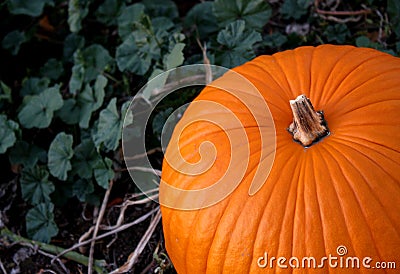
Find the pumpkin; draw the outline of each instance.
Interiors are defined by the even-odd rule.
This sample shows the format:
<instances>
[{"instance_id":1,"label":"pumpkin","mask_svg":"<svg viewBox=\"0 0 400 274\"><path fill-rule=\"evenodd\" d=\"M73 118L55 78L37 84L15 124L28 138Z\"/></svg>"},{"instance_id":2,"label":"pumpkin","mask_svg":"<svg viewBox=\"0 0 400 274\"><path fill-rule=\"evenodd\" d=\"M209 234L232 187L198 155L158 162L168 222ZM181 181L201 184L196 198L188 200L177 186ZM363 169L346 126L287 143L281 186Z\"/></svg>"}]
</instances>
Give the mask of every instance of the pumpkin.
<instances>
[{"instance_id":1,"label":"pumpkin","mask_svg":"<svg viewBox=\"0 0 400 274\"><path fill-rule=\"evenodd\" d=\"M191 104L176 127L166 151L162 169L160 199L166 249L178 273L273 273L281 271L301 273L308 271L319 273L341 273L347 269L351 273L368 272L378 262L399 262L400 248L400 59L372 49L343 46L324 45L316 47L302 47L268 56L260 56L234 69L206 87ZM216 181L230 190L200 191L211 188ZM234 73L247 79L251 84L235 83ZM226 171L235 160L237 165L226 175ZM257 176L264 179L261 184L253 181ZM385 269L373 269L378 273L385 273ZM255 99L258 91L263 100ZM218 200L213 193L224 196ZM240 135L241 140L230 140ZM191 201L197 205L190 208ZM230 183L237 178L239 183Z\"/></svg>"}]
</instances>

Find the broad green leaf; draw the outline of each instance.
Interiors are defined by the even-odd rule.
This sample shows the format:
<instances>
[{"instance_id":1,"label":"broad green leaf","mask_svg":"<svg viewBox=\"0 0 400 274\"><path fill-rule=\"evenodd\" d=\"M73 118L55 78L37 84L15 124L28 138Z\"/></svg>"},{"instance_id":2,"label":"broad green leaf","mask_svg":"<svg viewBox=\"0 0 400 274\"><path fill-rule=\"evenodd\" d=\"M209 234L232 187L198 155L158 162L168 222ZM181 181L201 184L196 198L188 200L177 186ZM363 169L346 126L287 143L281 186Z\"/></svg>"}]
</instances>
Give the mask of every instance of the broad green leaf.
<instances>
[{"instance_id":1,"label":"broad green leaf","mask_svg":"<svg viewBox=\"0 0 400 274\"><path fill-rule=\"evenodd\" d=\"M50 83L50 79L46 78L42 78L33 77L29 78L25 78L22 83L22 87L20 91L20 95L23 97L27 95L36 95L47 89Z\"/></svg>"},{"instance_id":2,"label":"broad green leaf","mask_svg":"<svg viewBox=\"0 0 400 274\"><path fill-rule=\"evenodd\" d=\"M144 5L140 3L136 3L136 4L131 5L124 8L121 14L118 18L118 34L124 41L130 33L135 29L135 25L139 22L141 18L144 14L144 9L145 9Z\"/></svg>"},{"instance_id":3,"label":"broad green leaf","mask_svg":"<svg viewBox=\"0 0 400 274\"><path fill-rule=\"evenodd\" d=\"M11 120L8 120L6 115L0 115L0 154L2 154L6 152L8 148L13 146L16 141L16 137L15 132L19 129L18 124Z\"/></svg>"},{"instance_id":4,"label":"broad green leaf","mask_svg":"<svg viewBox=\"0 0 400 274\"><path fill-rule=\"evenodd\" d=\"M54 184L48 180L49 174L45 168L40 168L36 166L32 168L24 168L21 174L21 179L20 179L22 198L26 201L33 205L36 205L42 203L46 203L51 202L50 195L55 189Z\"/></svg>"},{"instance_id":5,"label":"broad green leaf","mask_svg":"<svg viewBox=\"0 0 400 274\"><path fill-rule=\"evenodd\" d=\"M164 61L163 61L165 69L168 70L174 68L175 68L183 64L184 60L183 50L185 46L185 44L181 43L177 43L173 48L170 53L166 54L164 57Z\"/></svg>"},{"instance_id":6,"label":"broad green leaf","mask_svg":"<svg viewBox=\"0 0 400 274\"><path fill-rule=\"evenodd\" d=\"M105 189L108 189L109 185L109 181L114 178L114 172L112 168L112 160L105 158L104 161L98 161L96 166L94 168L94 174L96 181L98 185Z\"/></svg>"},{"instance_id":7,"label":"broad green leaf","mask_svg":"<svg viewBox=\"0 0 400 274\"><path fill-rule=\"evenodd\" d=\"M102 104L104 99L105 93L104 89L107 84L107 80L103 75L99 75L96 80L93 88L91 88L89 84L86 85L84 90L77 95L76 99L71 98L64 101L64 105L57 114L62 120L68 124L74 124L79 123L81 128L87 128L89 125L89 123L92 113L99 108Z\"/></svg>"},{"instance_id":8,"label":"broad green leaf","mask_svg":"<svg viewBox=\"0 0 400 274\"><path fill-rule=\"evenodd\" d=\"M286 35L284 35L278 32L275 32L271 34L265 36L262 42L265 46L267 46L271 48L279 48L288 41Z\"/></svg>"},{"instance_id":9,"label":"broad green leaf","mask_svg":"<svg viewBox=\"0 0 400 274\"><path fill-rule=\"evenodd\" d=\"M109 54L108 50L102 46L98 44L94 44L81 51L81 50L76 51L74 55L74 65L72 69L72 76L69 84L70 92L74 94L81 88L83 83L87 83L97 78L98 75L102 73L111 62L112 58Z\"/></svg>"},{"instance_id":10,"label":"broad green leaf","mask_svg":"<svg viewBox=\"0 0 400 274\"><path fill-rule=\"evenodd\" d=\"M28 39L25 33L26 32L23 32L18 30L14 30L6 35L3 39L2 42L2 47L5 49L10 51L12 55L17 55L22 44L26 42L27 42Z\"/></svg>"},{"instance_id":11,"label":"broad green leaf","mask_svg":"<svg viewBox=\"0 0 400 274\"><path fill-rule=\"evenodd\" d=\"M87 202L87 200L88 196L94 192L94 185L92 181L90 180L82 179L78 179L73 185L73 194L82 202Z\"/></svg>"},{"instance_id":12,"label":"broad green leaf","mask_svg":"<svg viewBox=\"0 0 400 274\"><path fill-rule=\"evenodd\" d=\"M61 180L65 181L67 178L67 172L72 168L70 160L73 156L73 151L72 147L73 139L72 135L65 134L63 131L56 136L50 145L48 153L48 167L51 174Z\"/></svg>"},{"instance_id":13,"label":"broad green leaf","mask_svg":"<svg viewBox=\"0 0 400 274\"><path fill-rule=\"evenodd\" d=\"M105 0L98 8L95 14L96 14L96 19L100 22L108 26L116 25L117 23L117 19L123 9L122 7L124 7L121 0Z\"/></svg>"},{"instance_id":14,"label":"broad green leaf","mask_svg":"<svg viewBox=\"0 0 400 274\"><path fill-rule=\"evenodd\" d=\"M48 5L54 6L54 4L53 0L7 0L8 8L11 14L23 14L28 15L34 17L41 15L45 4L50 4Z\"/></svg>"},{"instance_id":15,"label":"broad green leaf","mask_svg":"<svg viewBox=\"0 0 400 274\"><path fill-rule=\"evenodd\" d=\"M34 240L39 241L45 243L49 243L52 237L56 236L58 233L58 229L56 224L54 221L54 213L53 215L54 205L51 203L42 203L37 205L33 208L28 211L26 217L26 228L28 237Z\"/></svg>"},{"instance_id":16,"label":"broad green leaf","mask_svg":"<svg viewBox=\"0 0 400 274\"><path fill-rule=\"evenodd\" d=\"M73 61L73 56L76 50L83 48L85 44L85 40L84 37L80 36L76 33L71 33L64 39L63 56L66 61Z\"/></svg>"},{"instance_id":17,"label":"broad green leaf","mask_svg":"<svg viewBox=\"0 0 400 274\"><path fill-rule=\"evenodd\" d=\"M74 155L72 159L72 173L79 176L81 178L90 179L93 175L93 170L99 162L103 161L102 160L99 154L96 150L92 140L90 139L84 139L79 145L74 148Z\"/></svg>"},{"instance_id":18,"label":"broad green leaf","mask_svg":"<svg viewBox=\"0 0 400 274\"><path fill-rule=\"evenodd\" d=\"M214 3L213 10L218 22L219 22L220 26L225 27L230 23L240 19L245 21L248 28L251 29L261 30L264 25L268 22L272 12L270 7L267 1L261 0L216 0Z\"/></svg>"},{"instance_id":19,"label":"broad green leaf","mask_svg":"<svg viewBox=\"0 0 400 274\"><path fill-rule=\"evenodd\" d=\"M179 14L178 9L175 3L171 0L143 0L142 2L146 9L146 13L148 14L153 18L163 16L161 17L166 17L172 19L178 18Z\"/></svg>"},{"instance_id":20,"label":"broad green leaf","mask_svg":"<svg viewBox=\"0 0 400 274\"><path fill-rule=\"evenodd\" d=\"M116 54L116 59L118 67L120 71L129 71L139 75L143 75L149 70L151 63L153 59L157 59L160 54L160 49L154 37L153 36L149 36L142 32L136 32L129 35L121 45L117 47Z\"/></svg>"},{"instance_id":21,"label":"broad green leaf","mask_svg":"<svg viewBox=\"0 0 400 274\"><path fill-rule=\"evenodd\" d=\"M309 8L313 1L309 0L285 0L280 9L280 11L282 14L284 18L288 19L292 18L296 19L300 19L302 16L307 14Z\"/></svg>"},{"instance_id":22,"label":"broad green leaf","mask_svg":"<svg viewBox=\"0 0 400 274\"><path fill-rule=\"evenodd\" d=\"M31 168L36 165L37 161L42 159L46 159L47 155L47 153L45 150L34 145L31 145L24 141L19 141L11 148L9 156L10 163L14 165L17 164L21 164L26 168Z\"/></svg>"},{"instance_id":23,"label":"broad green leaf","mask_svg":"<svg viewBox=\"0 0 400 274\"><path fill-rule=\"evenodd\" d=\"M8 103L12 103L12 99L11 88L7 86L4 82L0 80L0 109L3 108L5 102Z\"/></svg>"},{"instance_id":24,"label":"broad green leaf","mask_svg":"<svg viewBox=\"0 0 400 274\"><path fill-rule=\"evenodd\" d=\"M49 126L52 120L54 112L62 107L63 101L60 93L59 92L59 86L55 84L55 86L48 88L39 94L38 95L26 96L23 101L23 106L21 110L18 115L18 118L21 124L26 128L31 128L35 127L40 128L45 128Z\"/></svg>"},{"instance_id":25,"label":"broad green leaf","mask_svg":"<svg viewBox=\"0 0 400 274\"><path fill-rule=\"evenodd\" d=\"M68 20L69 28L72 33L78 32L81 30L82 26L82 21L87 15L89 11L89 7L90 1L73 0L69 0L68 5Z\"/></svg>"},{"instance_id":26,"label":"broad green leaf","mask_svg":"<svg viewBox=\"0 0 400 274\"><path fill-rule=\"evenodd\" d=\"M255 57L255 55L252 46L257 42L262 41L261 35L257 32L253 30L245 30L245 21L239 20L229 24L225 29L224 29L219 32L217 38L217 42L225 47L223 51L219 57L220 59L219 61L221 65L229 68L237 66Z\"/></svg>"},{"instance_id":27,"label":"broad green leaf","mask_svg":"<svg viewBox=\"0 0 400 274\"><path fill-rule=\"evenodd\" d=\"M72 74L69 83L69 91L71 94L75 94L79 91L80 91L84 82L85 73L85 69L83 65L81 64L77 64L72 67Z\"/></svg>"},{"instance_id":28,"label":"broad green leaf","mask_svg":"<svg viewBox=\"0 0 400 274\"><path fill-rule=\"evenodd\" d=\"M208 38L208 36L212 34L218 32L219 28L216 17L213 12L213 2L205 1L206 2L199 3L194 6L189 11L185 17L184 24L186 28L195 28L199 35L199 38L202 39Z\"/></svg>"},{"instance_id":29,"label":"broad green leaf","mask_svg":"<svg viewBox=\"0 0 400 274\"><path fill-rule=\"evenodd\" d=\"M119 144L119 142L122 136L122 130L123 120L129 104L129 101L124 103L121 109L121 117L117 110L116 102L116 98L113 98L109 103L106 109L103 109L100 114L97 126L93 134L93 140L97 148L103 145L108 150L116 150Z\"/></svg>"},{"instance_id":30,"label":"broad green leaf","mask_svg":"<svg viewBox=\"0 0 400 274\"><path fill-rule=\"evenodd\" d=\"M389 16L390 20L391 25L392 24L394 31L399 38L400 36L400 1L396 0L387 0L387 12Z\"/></svg>"},{"instance_id":31,"label":"broad green leaf","mask_svg":"<svg viewBox=\"0 0 400 274\"><path fill-rule=\"evenodd\" d=\"M59 61L53 58L51 58L46 62L40 70L41 75L50 79L57 80L62 74L64 70L62 62Z\"/></svg>"},{"instance_id":32,"label":"broad green leaf","mask_svg":"<svg viewBox=\"0 0 400 274\"><path fill-rule=\"evenodd\" d=\"M345 43L347 37L349 37L351 33L346 25L347 24L336 24L332 25L328 25L323 34L327 39L328 42L331 42L336 41L336 42L341 44Z\"/></svg>"}]
</instances>

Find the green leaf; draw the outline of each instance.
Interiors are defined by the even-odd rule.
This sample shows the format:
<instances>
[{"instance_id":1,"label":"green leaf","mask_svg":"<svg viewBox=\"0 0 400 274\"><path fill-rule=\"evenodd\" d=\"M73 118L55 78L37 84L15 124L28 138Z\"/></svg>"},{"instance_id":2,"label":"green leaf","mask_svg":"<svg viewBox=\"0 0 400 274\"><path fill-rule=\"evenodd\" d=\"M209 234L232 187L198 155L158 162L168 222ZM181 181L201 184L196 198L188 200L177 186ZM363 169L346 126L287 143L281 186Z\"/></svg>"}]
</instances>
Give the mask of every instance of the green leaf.
<instances>
[{"instance_id":1,"label":"green leaf","mask_svg":"<svg viewBox=\"0 0 400 274\"><path fill-rule=\"evenodd\" d=\"M304 15L308 14L308 9L312 3L312 1L310 0L285 0L280 9L281 14L282 14L285 19L291 19L289 18L299 19Z\"/></svg>"},{"instance_id":2,"label":"green leaf","mask_svg":"<svg viewBox=\"0 0 400 274\"><path fill-rule=\"evenodd\" d=\"M169 53L164 56L164 59L163 63L166 70L173 69L171 68L175 68L183 64L184 60L183 50L185 46L185 44L183 43L177 43L173 48L170 53Z\"/></svg>"},{"instance_id":3,"label":"green leaf","mask_svg":"<svg viewBox=\"0 0 400 274\"><path fill-rule=\"evenodd\" d=\"M128 35L135 29L135 24L139 22L141 18L144 14L144 9L145 9L144 5L140 3L136 3L136 4L131 5L124 8L121 14L118 18L118 33L122 40L125 40Z\"/></svg>"},{"instance_id":4,"label":"green leaf","mask_svg":"<svg viewBox=\"0 0 400 274\"><path fill-rule=\"evenodd\" d=\"M346 39L346 38L350 36L350 32L348 28L345 24L333 24L335 25L330 25L325 29L324 33L323 33L326 38L327 36L327 41L330 42L336 41L336 42L341 44L345 43Z\"/></svg>"},{"instance_id":5,"label":"green leaf","mask_svg":"<svg viewBox=\"0 0 400 274\"><path fill-rule=\"evenodd\" d=\"M54 184L48 180L49 174L45 168L41 168L37 167L31 168L24 168L21 174L21 179L20 179L22 198L26 201L33 205L36 205L42 203L46 203L51 202L50 195L55 189Z\"/></svg>"},{"instance_id":6,"label":"green leaf","mask_svg":"<svg viewBox=\"0 0 400 274\"><path fill-rule=\"evenodd\" d=\"M88 196L94 192L94 185L92 181L83 179L78 179L73 185L73 194L82 202L87 202L87 198L90 197Z\"/></svg>"},{"instance_id":7,"label":"green leaf","mask_svg":"<svg viewBox=\"0 0 400 274\"><path fill-rule=\"evenodd\" d=\"M52 237L56 236L58 233L58 229L56 224L54 221L54 213L53 215L54 205L51 203L42 203L37 205L33 208L28 211L26 217L26 224L27 234L31 239L45 243L49 243Z\"/></svg>"},{"instance_id":8,"label":"green leaf","mask_svg":"<svg viewBox=\"0 0 400 274\"><path fill-rule=\"evenodd\" d=\"M74 155L72 161L72 173L79 176L81 178L90 179L93 175L93 170L99 162L103 161L100 156L96 150L92 140L90 139L84 139L79 145L74 148Z\"/></svg>"},{"instance_id":9,"label":"green leaf","mask_svg":"<svg viewBox=\"0 0 400 274\"><path fill-rule=\"evenodd\" d=\"M7 103L12 103L12 99L11 88L7 86L4 82L0 80L0 101L2 101L3 100L9 102Z\"/></svg>"},{"instance_id":10,"label":"green leaf","mask_svg":"<svg viewBox=\"0 0 400 274\"><path fill-rule=\"evenodd\" d=\"M26 128L30 128L34 127L41 128L45 128L49 126L52 120L54 112L62 107L63 101L60 93L59 92L59 85L55 85L55 86L48 88L39 94L38 95L26 96L23 101L23 106L21 110L18 115L18 118L21 124Z\"/></svg>"},{"instance_id":11,"label":"green leaf","mask_svg":"<svg viewBox=\"0 0 400 274\"><path fill-rule=\"evenodd\" d=\"M96 19L100 22L108 26L116 25L117 23L117 19L121 13L122 1L118 0L105 0L98 8L96 11Z\"/></svg>"},{"instance_id":12,"label":"green leaf","mask_svg":"<svg viewBox=\"0 0 400 274\"><path fill-rule=\"evenodd\" d=\"M62 74L64 70L62 62L59 61L53 58L51 58L46 62L40 70L41 75L50 79L57 80Z\"/></svg>"},{"instance_id":13,"label":"green leaf","mask_svg":"<svg viewBox=\"0 0 400 274\"><path fill-rule=\"evenodd\" d=\"M399 38L400 36L400 1L396 0L388 0L387 3L387 12L389 16L390 20L391 25L392 24L394 31Z\"/></svg>"},{"instance_id":14,"label":"green leaf","mask_svg":"<svg viewBox=\"0 0 400 274\"><path fill-rule=\"evenodd\" d=\"M245 21L248 28L250 29L261 30L264 25L268 22L272 12L270 7L266 1L262 0L216 0L213 7L214 13L221 27L224 27L236 20L241 19Z\"/></svg>"},{"instance_id":15,"label":"green leaf","mask_svg":"<svg viewBox=\"0 0 400 274\"><path fill-rule=\"evenodd\" d=\"M66 61L73 61L73 56L76 50L80 49L84 47L85 41L84 37L80 36L76 33L71 33L66 37L64 41L63 56L64 57Z\"/></svg>"},{"instance_id":16,"label":"green leaf","mask_svg":"<svg viewBox=\"0 0 400 274\"><path fill-rule=\"evenodd\" d=\"M69 0L68 5L68 20L69 28L72 33L78 32L81 30L82 26L81 24L83 19L88 15L90 1L84 0L86 1L78 0Z\"/></svg>"},{"instance_id":17,"label":"green leaf","mask_svg":"<svg viewBox=\"0 0 400 274\"><path fill-rule=\"evenodd\" d=\"M185 17L184 22L185 27L188 28L195 27L198 32L200 39L205 39L210 35L217 32L219 28L216 17L213 12L213 2L205 1L206 2L199 3L194 6L189 11Z\"/></svg>"},{"instance_id":18,"label":"green leaf","mask_svg":"<svg viewBox=\"0 0 400 274\"><path fill-rule=\"evenodd\" d=\"M50 79L46 78L42 78L33 77L29 78L25 78L22 83L22 87L20 91L20 95L23 97L27 95L36 95L47 89L50 83Z\"/></svg>"},{"instance_id":19,"label":"green leaf","mask_svg":"<svg viewBox=\"0 0 400 274\"><path fill-rule=\"evenodd\" d=\"M2 154L6 152L8 148L13 146L16 141L16 137L15 133L19 128L18 124L11 120L8 120L6 115L0 115L0 154Z\"/></svg>"},{"instance_id":20,"label":"green leaf","mask_svg":"<svg viewBox=\"0 0 400 274\"><path fill-rule=\"evenodd\" d=\"M61 180L65 181L67 178L67 173L72 167L70 161L73 156L73 151L72 147L73 139L72 135L65 134L63 131L56 136L50 145L48 153L48 167L51 174Z\"/></svg>"},{"instance_id":21,"label":"green leaf","mask_svg":"<svg viewBox=\"0 0 400 274\"><path fill-rule=\"evenodd\" d=\"M172 19L178 18L179 14L178 9L176 5L173 1L169 0L143 0L142 2L146 9L146 13L150 15L153 18L163 16L161 17L166 17Z\"/></svg>"},{"instance_id":22,"label":"green leaf","mask_svg":"<svg viewBox=\"0 0 400 274\"><path fill-rule=\"evenodd\" d=\"M97 126L93 134L93 140L95 144L98 148L103 144L107 150L116 150L119 144L119 142L122 136L122 127L125 114L129 105L129 101L124 103L121 109L121 117L117 111L116 102L116 98L113 98L109 103L106 109L103 109L100 114Z\"/></svg>"},{"instance_id":23,"label":"green leaf","mask_svg":"<svg viewBox=\"0 0 400 274\"><path fill-rule=\"evenodd\" d=\"M164 126L168 118L171 114L173 112L173 108L171 107L157 113L154 117L152 123L152 129L155 136L160 140L160 136L162 132Z\"/></svg>"},{"instance_id":24,"label":"green leaf","mask_svg":"<svg viewBox=\"0 0 400 274\"><path fill-rule=\"evenodd\" d=\"M28 39L25 33L26 32L23 32L18 30L14 30L6 35L3 39L2 42L2 47L5 49L10 51L12 55L17 55L22 44L26 42L27 42Z\"/></svg>"},{"instance_id":25,"label":"green leaf","mask_svg":"<svg viewBox=\"0 0 400 274\"><path fill-rule=\"evenodd\" d=\"M14 165L17 164L21 164L26 168L31 168L36 165L37 161L41 159L46 159L47 156L47 152L45 150L34 145L31 145L24 141L19 141L11 148L9 156L10 163Z\"/></svg>"},{"instance_id":26,"label":"green leaf","mask_svg":"<svg viewBox=\"0 0 400 274\"><path fill-rule=\"evenodd\" d=\"M104 161L98 161L96 166L94 168L94 175L98 185L105 189L108 189L109 185L109 181L114 178L114 172L112 168L112 160L105 158Z\"/></svg>"},{"instance_id":27,"label":"green leaf","mask_svg":"<svg viewBox=\"0 0 400 274\"><path fill-rule=\"evenodd\" d=\"M136 32L129 35L121 45L117 47L116 54L116 59L118 67L120 71L129 71L136 74L140 75L144 75L149 69L151 65L152 60L158 58L160 54L160 49L154 37L146 34L142 32Z\"/></svg>"},{"instance_id":28,"label":"green leaf","mask_svg":"<svg viewBox=\"0 0 400 274\"><path fill-rule=\"evenodd\" d=\"M88 83L82 93L78 94L76 99L71 98L64 101L64 105L57 114L65 123L70 124L74 124L79 123L80 128L88 128L91 116L94 111L100 108L103 103L105 93L104 89L107 84L107 78L101 75L100 74L97 78L93 88L92 89Z\"/></svg>"},{"instance_id":29,"label":"green leaf","mask_svg":"<svg viewBox=\"0 0 400 274\"><path fill-rule=\"evenodd\" d=\"M8 8L11 14L23 14L28 15L34 17L41 15L45 4L50 4L48 5L54 6L54 4L53 0L7 0Z\"/></svg>"},{"instance_id":30,"label":"green leaf","mask_svg":"<svg viewBox=\"0 0 400 274\"><path fill-rule=\"evenodd\" d=\"M102 73L111 62L113 60L108 51L102 46L98 44L94 44L81 51L79 49L74 55L74 65L72 69L73 73L69 84L70 92L74 94L80 89L83 83L87 83L97 78L98 75Z\"/></svg>"},{"instance_id":31,"label":"green leaf","mask_svg":"<svg viewBox=\"0 0 400 274\"><path fill-rule=\"evenodd\" d=\"M255 57L255 55L252 46L257 42L262 41L261 35L257 32L253 30L245 30L245 21L239 20L229 24L225 29L219 32L217 38L217 42L225 47L223 51L219 57L219 61L221 65L229 68L237 66Z\"/></svg>"},{"instance_id":32,"label":"green leaf","mask_svg":"<svg viewBox=\"0 0 400 274\"><path fill-rule=\"evenodd\" d=\"M288 41L287 37L284 35L278 32L274 32L274 33L267 35L264 37L263 41L262 41L265 46L272 48L279 48Z\"/></svg>"}]
</instances>

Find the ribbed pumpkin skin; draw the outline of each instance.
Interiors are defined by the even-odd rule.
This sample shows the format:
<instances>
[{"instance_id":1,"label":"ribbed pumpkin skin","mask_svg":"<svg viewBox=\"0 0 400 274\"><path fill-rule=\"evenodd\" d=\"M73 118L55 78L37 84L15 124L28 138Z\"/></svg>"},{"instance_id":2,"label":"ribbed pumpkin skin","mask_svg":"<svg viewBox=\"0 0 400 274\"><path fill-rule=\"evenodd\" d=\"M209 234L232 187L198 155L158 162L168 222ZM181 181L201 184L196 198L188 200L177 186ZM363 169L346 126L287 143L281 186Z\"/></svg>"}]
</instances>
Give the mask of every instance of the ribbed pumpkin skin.
<instances>
[{"instance_id":1,"label":"ribbed pumpkin skin","mask_svg":"<svg viewBox=\"0 0 400 274\"><path fill-rule=\"evenodd\" d=\"M396 261L399 265L400 251L400 59L374 50L347 46L324 45L317 47L302 47L268 56L261 56L233 70L249 79L260 91L268 104L275 124L276 134L276 155L269 177L261 189L253 196L248 195L250 181L245 178L234 192L221 202L210 207L198 210L184 211L161 206L166 249L178 273L273 273L281 271L287 273L347 273L345 268L303 269L281 269L276 266L263 268L257 267L257 259L266 252L271 256L286 258L312 256L318 259L327 255L337 256L337 246L344 245L348 248L347 256L371 257L374 261ZM217 171L193 177L180 174L164 162L162 170L162 180L182 189L200 188L210 184L210 179L222 173L229 160L228 141L224 133L206 123L199 122L196 127L190 129L180 137L181 151L186 160L196 162L199 156L195 150L203 141L210 141L215 145L219 154L216 159ZM306 149L292 140L287 128L294 119L288 101L304 93L312 102L316 110L323 110L331 134L319 142ZM246 109L240 109L240 104L220 89L206 87L195 100L211 100L231 107L232 111L240 116L249 136L251 153L248 175L257 163L260 147L257 143L260 136L253 127L251 115L246 116ZM347 269L348 273L372 273L361 265L361 269ZM190 106L179 123L184 123L190 113ZM169 146L166 153L175 153L178 148ZM384 270L375 269L374 273L385 273ZM209 112L211 120L214 112L210 108Z\"/></svg>"}]
</instances>

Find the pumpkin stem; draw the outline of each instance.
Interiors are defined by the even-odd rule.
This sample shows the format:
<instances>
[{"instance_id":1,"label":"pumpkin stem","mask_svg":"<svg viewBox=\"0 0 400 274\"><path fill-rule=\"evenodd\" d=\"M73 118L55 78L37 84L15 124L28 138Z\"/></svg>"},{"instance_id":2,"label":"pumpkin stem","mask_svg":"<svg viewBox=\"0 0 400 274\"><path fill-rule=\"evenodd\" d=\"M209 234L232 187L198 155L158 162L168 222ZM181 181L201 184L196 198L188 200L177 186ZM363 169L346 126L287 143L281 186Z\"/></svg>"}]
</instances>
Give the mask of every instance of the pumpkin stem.
<instances>
[{"instance_id":1,"label":"pumpkin stem","mask_svg":"<svg viewBox=\"0 0 400 274\"><path fill-rule=\"evenodd\" d=\"M300 95L294 100L290 100L290 106L292 110L293 114L293 122L289 125L288 131L293 135L293 139L301 143L304 147L308 147L323 137L329 135L329 130L326 125L322 111L315 111L310 100L304 95Z\"/></svg>"}]
</instances>

